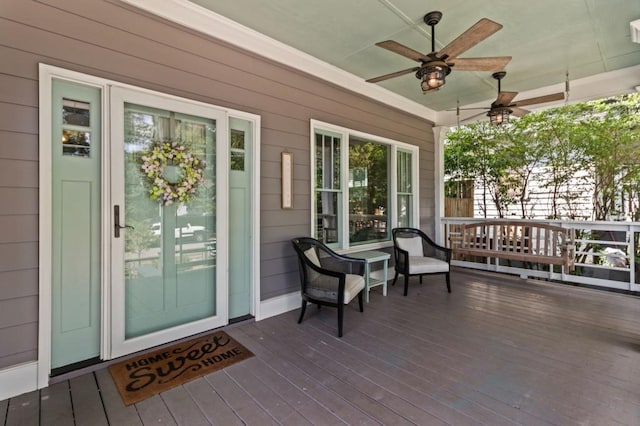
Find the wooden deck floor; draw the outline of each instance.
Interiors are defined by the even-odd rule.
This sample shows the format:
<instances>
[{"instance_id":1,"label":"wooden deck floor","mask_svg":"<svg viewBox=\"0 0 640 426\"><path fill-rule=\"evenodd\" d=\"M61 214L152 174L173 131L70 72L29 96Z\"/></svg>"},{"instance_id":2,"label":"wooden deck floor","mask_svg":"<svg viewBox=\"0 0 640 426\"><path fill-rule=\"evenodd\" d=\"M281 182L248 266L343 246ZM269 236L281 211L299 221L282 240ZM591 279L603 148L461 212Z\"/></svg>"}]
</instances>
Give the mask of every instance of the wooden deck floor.
<instances>
[{"instance_id":1,"label":"wooden deck floor","mask_svg":"<svg viewBox=\"0 0 640 426\"><path fill-rule=\"evenodd\" d=\"M457 271L452 276L452 294L447 294L443 276L426 280L423 286L412 280L407 298L401 295L402 286L390 287L389 296L383 297L379 287L373 291L363 314L358 313L356 302L346 309L344 338L336 338L336 312L332 309L308 309L304 323L296 325L298 310L256 323L250 322L227 328L227 332L255 353L254 357L131 406L124 407L107 370L101 369L0 403L0 425L88 425L169 424L192 425L340 424L503 425L640 425L640 299L636 297L484 273Z\"/></svg>"}]
</instances>

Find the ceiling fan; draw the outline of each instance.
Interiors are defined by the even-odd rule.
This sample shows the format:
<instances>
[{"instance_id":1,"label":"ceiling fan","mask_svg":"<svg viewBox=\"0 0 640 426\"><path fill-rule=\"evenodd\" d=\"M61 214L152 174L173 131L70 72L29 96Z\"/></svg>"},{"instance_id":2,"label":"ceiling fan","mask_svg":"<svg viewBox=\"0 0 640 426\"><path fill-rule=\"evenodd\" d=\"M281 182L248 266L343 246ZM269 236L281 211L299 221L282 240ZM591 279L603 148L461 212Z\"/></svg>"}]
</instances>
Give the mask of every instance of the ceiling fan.
<instances>
[{"instance_id":1,"label":"ceiling fan","mask_svg":"<svg viewBox=\"0 0 640 426\"><path fill-rule=\"evenodd\" d=\"M458 56L496 32L503 26L486 18L481 19L438 52L435 51L435 25L442 19L442 12L434 11L426 14L423 19L426 24L431 27L431 53L423 54L392 40L383 41L375 44L390 51L421 63L419 66L399 71L366 80L367 82L374 83L415 72L416 78L421 79L421 87L424 93L438 90L445 82L445 78L451 71L452 67L464 71L495 71L504 69L507 63L511 60L511 56L497 57L469 58L458 58Z\"/></svg>"},{"instance_id":2,"label":"ceiling fan","mask_svg":"<svg viewBox=\"0 0 640 426\"><path fill-rule=\"evenodd\" d=\"M495 101L491 103L490 107L478 108L457 108L458 115L460 109L484 109L489 111L485 114L490 118L491 123L498 125L508 123L511 113L518 118L531 112L520 107L525 106L546 103L565 99L565 92L560 92L548 95L540 96L513 102L514 98L518 95L518 92L505 92L501 90L501 81L506 75L506 71L492 73L492 77L498 81L498 95ZM484 113L484 112L465 119L468 120Z\"/></svg>"}]
</instances>

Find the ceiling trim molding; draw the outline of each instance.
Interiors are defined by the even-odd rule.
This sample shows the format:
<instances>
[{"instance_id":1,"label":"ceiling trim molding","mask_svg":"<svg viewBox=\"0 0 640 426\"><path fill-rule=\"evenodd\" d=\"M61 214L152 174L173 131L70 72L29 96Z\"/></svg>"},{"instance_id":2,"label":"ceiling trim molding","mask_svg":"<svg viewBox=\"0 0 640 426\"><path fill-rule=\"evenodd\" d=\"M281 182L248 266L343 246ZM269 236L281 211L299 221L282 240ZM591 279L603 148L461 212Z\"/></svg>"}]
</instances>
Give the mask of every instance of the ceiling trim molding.
<instances>
[{"instance_id":1,"label":"ceiling trim molding","mask_svg":"<svg viewBox=\"0 0 640 426\"><path fill-rule=\"evenodd\" d=\"M219 39L251 52L307 73L354 92L390 106L434 122L436 118L436 111L403 97L382 87L368 83L359 77L267 36L193 3L187 0L121 0L126 3L173 22Z\"/></svg>"}]
</instances>

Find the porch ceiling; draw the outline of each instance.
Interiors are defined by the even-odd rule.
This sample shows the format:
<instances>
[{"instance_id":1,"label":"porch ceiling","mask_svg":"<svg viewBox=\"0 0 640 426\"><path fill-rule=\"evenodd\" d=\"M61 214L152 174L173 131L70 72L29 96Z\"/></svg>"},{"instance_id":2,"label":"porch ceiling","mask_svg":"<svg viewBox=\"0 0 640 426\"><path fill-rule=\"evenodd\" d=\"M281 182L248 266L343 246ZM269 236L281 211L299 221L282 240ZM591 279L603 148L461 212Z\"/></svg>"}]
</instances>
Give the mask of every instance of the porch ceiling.
<instances>
[{"instance_id":1,"label":"porch ceiling","mask_svg":"<svg viewBox=\"0 0 640 426\"><path fill-rule=\"evenodd\" d=\"M421 52L430 51L430 30L422 21L423 14L433 10L443 11L443 18L436 28L436 50L441 48L484 16L504 25L503 29L464 53L460 57L513 56L506 68L507 75L502 84L503 90L520 92L516 100L564 90L567 71L572 82L570 96L571 102L593 99L630 92L640 85L640 45L631 41L630 22L640 19L640 3L636 0L536 0L499 0L480 2L465 0L431 0L427 2L414 0L328 0L309 2L294 0L236 0L232 2L212 0L190 0L194 3L357 76L362 80L414 66L415 62L375 46L376 42L392 39ZM487 106L496 98L497 86L490 72L454 71L439 92L423 95L417 79L411 74L377 83L390 91L435 111L437 124L455 122L455 112L445 110L455 109L458 99L462 107ZM465 111L467 117L479 111Z\"/></svg>"}]
</instances>

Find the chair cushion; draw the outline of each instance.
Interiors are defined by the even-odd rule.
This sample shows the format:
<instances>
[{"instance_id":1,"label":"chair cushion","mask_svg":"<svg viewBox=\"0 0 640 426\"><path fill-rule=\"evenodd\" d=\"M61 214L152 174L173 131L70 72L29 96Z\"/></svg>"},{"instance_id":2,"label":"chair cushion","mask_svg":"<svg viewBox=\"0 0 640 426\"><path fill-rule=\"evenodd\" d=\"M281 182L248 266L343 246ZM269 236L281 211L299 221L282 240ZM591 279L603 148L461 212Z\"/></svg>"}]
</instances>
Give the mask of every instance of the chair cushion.
<instances>
[{"instance_id":1,"label":"chair cushion","mask_svg":"<svg viewBox=\"0 0 640 426\"><path fill-rule=\"evenodd\" d=\"M314 248L312 247L304 251L305 256L316 266L321 267L321 265L316 252Z\"/></svg>"},{"instance_id":2,"label":"chair cushion","mask_svg":"<svg viewBox=\"0 0 640 426\"><path fill-rule=\"evenodd\" d=\"M434 273L443 272L449 272L449 264L445 261L430 257L416 256L409 256L409 275Z\"/></svg>"},{"instance_id":3,"label":"chair cushion","mask_svg":"<svg viewBox=\"0 0 640 426\"><path fill-rule=\"evenodd\" d=\"M307 289L309 294L322 299L337 301L338 278L319 274L312 281ZM365 281L363 276L352 274L346 274L345 279L344 304L348 304L365 286Z\"/></svg>"},{"instance_id":4,"label":"chair cushion","mask_svg":"<svg viewBox=\"0 0 640 426\"><path fill-rule=\"evenodd\" d=\"M410 257L419 256L423 256L423 252L422 239L421 237L412 237L410 238L396 238L397 245L401 249L407 251Z\"/></svg>"},{"instance_id":5,"label":"chair cushion","mask_svg":"<svg viewBox=\"0 0 640 426\"><path fill-rule=\"evenodd\" d=\"M345 280L344 303L347 304L355 297L356 297L361 290L365 288L365 281L363 276L352 274L346 274Z\"/></svg>"}]
</instances>

